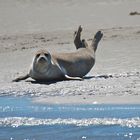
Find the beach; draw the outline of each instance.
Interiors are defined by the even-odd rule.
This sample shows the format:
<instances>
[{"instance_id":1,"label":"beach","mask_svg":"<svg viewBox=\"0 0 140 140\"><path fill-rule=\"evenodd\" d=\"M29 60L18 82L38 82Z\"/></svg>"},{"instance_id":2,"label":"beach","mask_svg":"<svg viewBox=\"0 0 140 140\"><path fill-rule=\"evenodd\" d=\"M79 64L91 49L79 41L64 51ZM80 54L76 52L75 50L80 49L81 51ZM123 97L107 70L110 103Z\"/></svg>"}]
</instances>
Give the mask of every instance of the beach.
<instances>
[{"instance_id":1,"label":"beach","mask_svg":"<svg viewBox=\"0 0 140 140\"><path fill-rule=\"evenodd\" d=\"M130 15L130 12L137 11L139 10L140 2L137 0L131 1L127 0L123 1L122 0L114 1L115 0L87 1L71 1L61 0L60 2L54 1L46 1L42 0L33 2L32 0L26 1L15 0L11 2L10 0L3 1L1 0L0 9L0 55L0 96L22 96L35 97L35 101L43 103L82 103L90 104L99 103L140 103L140 67L139 62L140 46L139 48L140 40L140 20L139 15ZM43 84L31 83L32 79L30 79L16 83L11 81L15 78L28 72L33 57L36 51L40 49L46 49L51 52L71 52L76 51L73 41L73 34L80 24L83 28L82 37L86 39L90 45L92 39L97 31L101 30L104 35L98 46L96 54L96 61L95 65L83 81L64 81L47 84Z\"/></svg>"}]
</instances>

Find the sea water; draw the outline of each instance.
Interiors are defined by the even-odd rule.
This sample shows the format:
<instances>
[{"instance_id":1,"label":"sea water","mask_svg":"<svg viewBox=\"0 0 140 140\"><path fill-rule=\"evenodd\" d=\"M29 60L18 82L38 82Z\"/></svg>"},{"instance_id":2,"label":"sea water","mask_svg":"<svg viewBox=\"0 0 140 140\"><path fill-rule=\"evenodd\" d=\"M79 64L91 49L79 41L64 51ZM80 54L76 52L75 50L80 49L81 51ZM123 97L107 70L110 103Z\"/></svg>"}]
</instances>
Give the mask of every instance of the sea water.
<instances>
[{"instance_id":1,"label":"sea water","mask_svg":"<svg viewBox=\"0 0 140 140\"><path fill-rule=\"evenodd\" d=\"M130 140L140 140L140 105L116 105L108 104L76 105L48 105L50 104L44 105L33 103L33 98L9 97L0 97L0 140Z\"/></svg>"}]
</instances>

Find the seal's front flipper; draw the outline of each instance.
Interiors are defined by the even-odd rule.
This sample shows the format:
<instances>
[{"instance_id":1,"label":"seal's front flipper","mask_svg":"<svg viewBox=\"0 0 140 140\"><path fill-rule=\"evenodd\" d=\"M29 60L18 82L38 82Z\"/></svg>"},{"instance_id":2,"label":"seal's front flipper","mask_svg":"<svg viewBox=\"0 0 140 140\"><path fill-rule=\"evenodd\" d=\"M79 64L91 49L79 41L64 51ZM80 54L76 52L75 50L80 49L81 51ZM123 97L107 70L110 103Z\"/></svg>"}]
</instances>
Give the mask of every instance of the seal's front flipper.
<instances>
[{"instance_id":1,"label":"seal's front flipper","mask_svg":"<svg viewBox=\"0 0 140 140\"><path fill-rule=\"evenodd\" d=\"M30 77L28 74L24 76L21 76L11 81L14 82L18 82L22 80L24 80Z\"/></svg>"},{"instance_id":2,"label":"seal's front flipper","mask_svg":"<svg viewBox=\"0 0 140 140\"><path fill-rule=\"evenodd\" d=\"M71 77L67 75L65 75L65 78L68 80L79 80L79 81L83 80L83 78L77 77Z\"/></svg>"}]
</instances>

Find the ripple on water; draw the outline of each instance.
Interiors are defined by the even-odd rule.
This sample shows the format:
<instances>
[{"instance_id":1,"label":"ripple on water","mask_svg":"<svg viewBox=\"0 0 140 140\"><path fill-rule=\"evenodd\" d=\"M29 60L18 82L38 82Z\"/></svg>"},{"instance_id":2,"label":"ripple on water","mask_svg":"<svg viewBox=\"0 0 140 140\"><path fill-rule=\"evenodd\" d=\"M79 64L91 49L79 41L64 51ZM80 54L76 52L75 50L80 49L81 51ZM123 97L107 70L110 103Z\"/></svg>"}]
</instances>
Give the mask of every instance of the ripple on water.
<instances>
[{"instance_id":1,"label":"ripple on water","mask_svg":"<svg viewBox=\"0 0 140 140\"><path fill-rule=\"evenodd\" d=\"M63 119L60 118L56 119L42 119L36 118L20 117L8 117L6 118L0 118L0 126L9 126L13 127L28 126L46 125L67 125L84 126L94 126L103 125L109 126L116 125L125 126L131 128L140 127L140 119L139 117L135 118L125 119L109 118L98 118L82 119L71 119L73 118Z\"/></svg>"}]
</instances>

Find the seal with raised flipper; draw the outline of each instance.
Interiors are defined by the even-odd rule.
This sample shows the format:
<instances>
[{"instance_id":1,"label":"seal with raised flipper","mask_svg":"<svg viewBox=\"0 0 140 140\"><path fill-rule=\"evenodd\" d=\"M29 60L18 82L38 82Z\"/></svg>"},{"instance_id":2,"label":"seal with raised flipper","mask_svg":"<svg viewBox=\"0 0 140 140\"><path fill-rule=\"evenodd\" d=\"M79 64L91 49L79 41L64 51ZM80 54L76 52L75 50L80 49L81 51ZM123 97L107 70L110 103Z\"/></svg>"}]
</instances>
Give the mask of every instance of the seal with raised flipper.
<instances>
[{"instance_id":1,"label":"seal with raised flipper","mask_svg":"<svg viewBox=\"0 0 140 140\"><path fill-rule=\"evenodd\" d=\"M34 57L29 71L26 75L22 76L19 77L13 80L13 81L17 82L21 80L24 80L30 77L35 80L45 82L50 81L69 80L82 80L83 76L85 76L91 69L94 66L95 62L95 54L98 44L101 39L103 35L104 34L99 31L97 32L92 40L91 46L90 44L89 46L85 40L81 40L80 35L81 37L82 28L83 27L79 26L78 30L75 36L74 43L77 49L75 52L65 53L57 53L51 54L47 51L45 50L41 50L36 53Z\"/></svg>"}]
</instances>

